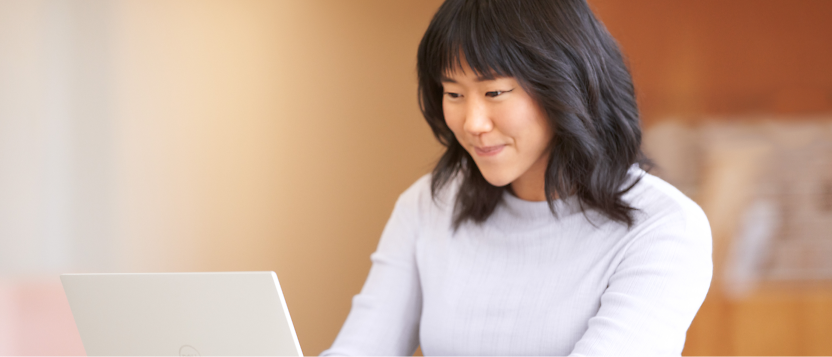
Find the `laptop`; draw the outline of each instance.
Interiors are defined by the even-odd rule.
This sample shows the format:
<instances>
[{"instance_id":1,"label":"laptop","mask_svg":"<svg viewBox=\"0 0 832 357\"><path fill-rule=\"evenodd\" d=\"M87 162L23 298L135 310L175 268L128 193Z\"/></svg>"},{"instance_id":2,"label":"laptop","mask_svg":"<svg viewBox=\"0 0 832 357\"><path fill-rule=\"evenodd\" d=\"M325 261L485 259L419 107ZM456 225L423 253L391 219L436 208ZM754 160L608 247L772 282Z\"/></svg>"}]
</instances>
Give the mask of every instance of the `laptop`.
<instances>
[{"instance_id":1,"label":"laptop","mask_svg":"<svg viewBox=\"0 0 832 357\"><path fill-rule=\"evenodd\" d=\"M163 355L167 356L232 355L258 355L303 356L276 274L272 272L222 272L218 273L84 274L62 274L61 280L87 355Z\"/></svg>"}]
</instances>

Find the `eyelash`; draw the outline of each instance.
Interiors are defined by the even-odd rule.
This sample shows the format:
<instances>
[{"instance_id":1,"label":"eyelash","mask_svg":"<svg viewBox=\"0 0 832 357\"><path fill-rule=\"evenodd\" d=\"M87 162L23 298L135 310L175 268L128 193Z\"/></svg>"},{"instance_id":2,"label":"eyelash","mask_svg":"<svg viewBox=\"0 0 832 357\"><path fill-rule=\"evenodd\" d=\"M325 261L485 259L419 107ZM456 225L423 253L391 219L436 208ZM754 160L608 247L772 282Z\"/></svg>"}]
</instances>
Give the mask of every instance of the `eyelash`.
<instances>
[{"instance_id":1,"label":"eyelash","mask_svg":"<svg viewBox=\"0 0 832 357\"><path fill-rule=\"evenodd\" d=\"M492 91L486 92L486 96L491 97L491 98L496 97L502 94L511 92L515 89L510 89L512 90L498 91ZM454 99L459 98L461 95L457 93L449 92L445 92L445 94Z\"/></svg>"},{"instance_id":2,"label":"eyelash","mask_svg":"<svg viewBox=\"0 0 832 357\"><path fill-rule=\"evenodd\" d=\"M488 92L487 91L486 96L492 97L492 98L504 93L508 93L514 90L512 88L511 90L501 91L494 91Z\"/></svg>"}]
</instances>

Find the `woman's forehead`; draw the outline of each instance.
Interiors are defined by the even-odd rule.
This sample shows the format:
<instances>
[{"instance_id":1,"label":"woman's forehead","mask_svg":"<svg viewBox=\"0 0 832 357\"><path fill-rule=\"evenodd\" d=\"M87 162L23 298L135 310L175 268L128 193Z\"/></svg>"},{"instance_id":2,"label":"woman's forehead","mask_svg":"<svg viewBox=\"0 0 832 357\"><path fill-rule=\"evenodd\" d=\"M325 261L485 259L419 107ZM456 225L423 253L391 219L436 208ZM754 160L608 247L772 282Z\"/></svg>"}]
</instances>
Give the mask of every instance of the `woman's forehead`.
<instances>
[{"instance_id":1,"label":"woman's forehead","mask_svg":"<svg viewBox=\"0 0 832 357\"><path fill-rule=\"evenodd\" d=\"M479 58L475 55L472 62L465 54L465 50L460 48L456 51L451 51L455 55L446 57L443 61L440 79L443 83L446 79L452 79L455 77L460 77L473 76L480 80L492 80L498 78L511 76L500 69L500 63L496 63L494 58L489 59Z\"/></svg>"},{"instance_id":2,"label":"woman's forehead","mask_svg":"<svg viewBox=\"0 0 832 357\"><path fill-rule=\"evenodd\" d=\"M471 68L467 61L462 60L460 64L445 69L440 77L440 82L455 83L462 78L471 79L478 82L493 80L510 76L499 75L496 70L491 69L484 71L477 71Z\"/></svg>"}]
</instances>

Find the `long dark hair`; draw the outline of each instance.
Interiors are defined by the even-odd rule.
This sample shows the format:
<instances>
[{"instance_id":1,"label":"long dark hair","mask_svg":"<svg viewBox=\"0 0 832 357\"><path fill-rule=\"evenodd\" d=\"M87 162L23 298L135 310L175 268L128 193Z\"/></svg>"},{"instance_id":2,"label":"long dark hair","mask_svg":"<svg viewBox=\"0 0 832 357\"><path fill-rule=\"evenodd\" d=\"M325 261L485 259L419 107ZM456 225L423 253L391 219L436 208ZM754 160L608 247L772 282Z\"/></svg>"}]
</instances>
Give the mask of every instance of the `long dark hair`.
<instances>
[{"instance_id":1,"label":"long dark hair","mask_svg":"<svg viewBox=\"0 0 832 357\"><path fill-rule=\"evenodd\" d=\"M628 170L635 162L646 167L650 164L641 151L641 134L638 111L631 76L616 42L594 15L585 0L446 0L435 14L419 46L417 63L420 107L435 136L447 148L432 173L432 192L434 196L458 174L462 182L456 197L453 225L455 229L468 220L480 223L487 219L501 201L505 187L495 187L487 182L470 155L459 143L445 122L442 105L443 89L441 76L461 66L463 58L478 76L513 76L545 111L554 134L545 179L545 191L548 203L554 215L554 199L576 195L582 210L595 209L611 219L631 226L634 220L631 207L620 198L639 181L628 176Z\"/></svg>"}]
</instances>

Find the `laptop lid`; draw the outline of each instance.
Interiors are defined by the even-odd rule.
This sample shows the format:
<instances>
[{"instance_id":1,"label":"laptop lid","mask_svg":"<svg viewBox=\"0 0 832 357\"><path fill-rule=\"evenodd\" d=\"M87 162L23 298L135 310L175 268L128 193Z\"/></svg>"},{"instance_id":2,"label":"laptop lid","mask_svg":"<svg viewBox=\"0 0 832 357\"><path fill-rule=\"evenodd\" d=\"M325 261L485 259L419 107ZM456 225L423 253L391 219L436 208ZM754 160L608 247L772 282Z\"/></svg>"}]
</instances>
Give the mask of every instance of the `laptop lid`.
<instances>
[{"instance_id":1,"label":"laptop lid","mask_svg":"<svg viewBox=\"0 0 832 357\"><path fill-rule=\"evenodd\" d=\"M218 273L84 274L61 274L62 283L87 355L269 355L303 356L276 274L272 272L224 272Z\"/></svg>"}]
</instances>

